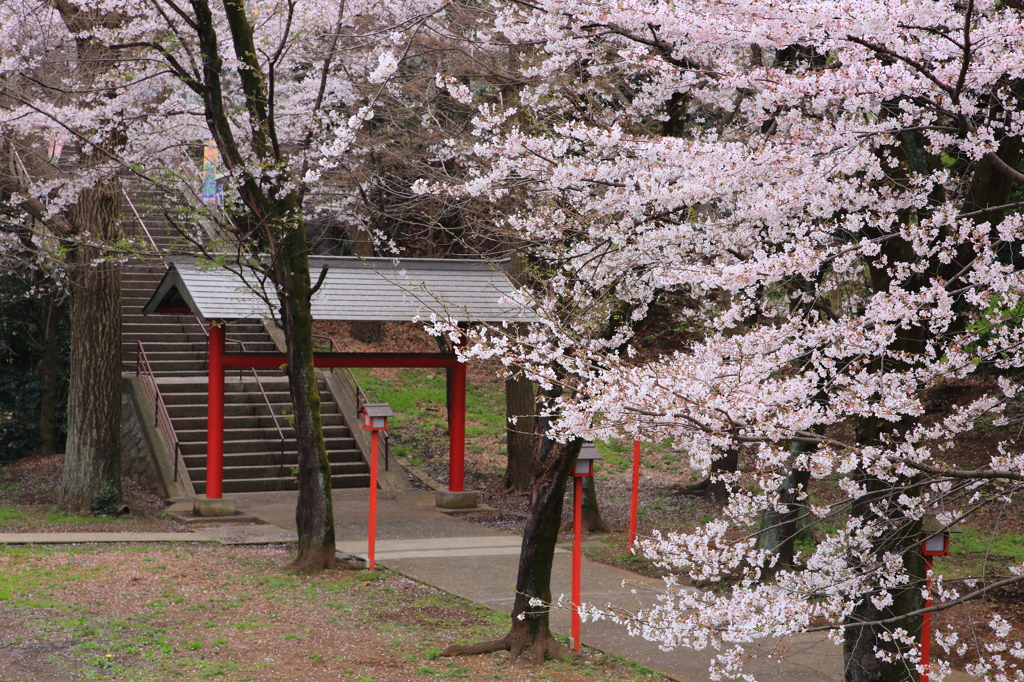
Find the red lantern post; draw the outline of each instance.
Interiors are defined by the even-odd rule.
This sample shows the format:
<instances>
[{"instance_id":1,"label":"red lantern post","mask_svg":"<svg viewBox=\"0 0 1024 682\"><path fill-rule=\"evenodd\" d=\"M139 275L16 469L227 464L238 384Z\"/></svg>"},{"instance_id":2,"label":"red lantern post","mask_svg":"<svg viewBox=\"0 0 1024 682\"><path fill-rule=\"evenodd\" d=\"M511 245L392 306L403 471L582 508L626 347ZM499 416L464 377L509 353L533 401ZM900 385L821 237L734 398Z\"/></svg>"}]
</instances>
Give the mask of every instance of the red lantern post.
<instances>
[{"instance_id":1,"label":"red lantern post","mask_svg":"<svg viewBox=\"0 0 1024 682\"><path fill-rule=\"evenodd\" d=\"M574 531L572 561L572 576L571 599L572 614L571 627L571 637L573 649L579 653L581 647L580 640L580 625L581 583L582 495L582 478L593 476L593 461L601 459L593 443L585 443L581 447L574 470L574 518L573 525Z\"/></svg>"},{"instance_id":2,"label":"red lantern post","mask_svg":"<svg viewBox=\"0 0 1024 682\"><path fill-rule=\"evenodd\" d=\"M632 551L635 544L637 532L638 498L638 494L641 444L639 440L634 441L632 479L631 502L628 542L628 550Z\"/></svg>"},{"instance_id":3,"label":"red lantern post","mask_svg":"<svg viewBox=\"0 0 1024 682\"><path fill-rule=\"evenodd\" d=\"M376 502L377 503L378 460L379 432L387 429L387 417L394 415L388 403L366 403L360 410L361 424L362 428L371 432L370 479L368 525L368 541L367 568L371 571L375 569Z\"/></svg>"},{"instance_id":4,"label":"red lantern post","mask_svg":"<svg viewBox=\"0 0 1024 682\"><path fill-rule=\"evenodd\" d=\"M922 526L921 539L921 552L924 559L926 580L926 596L925 609L931 608L931 597L930 592L931 574L934 556L949 556L949 530L932 517L926 517ZM930 621L931 613L924 613L922 617L922 625L920 639L920 643L922 671L920 677L920 682L929 682L928 666L930 661Z\"/></svg>"}]
</instances>

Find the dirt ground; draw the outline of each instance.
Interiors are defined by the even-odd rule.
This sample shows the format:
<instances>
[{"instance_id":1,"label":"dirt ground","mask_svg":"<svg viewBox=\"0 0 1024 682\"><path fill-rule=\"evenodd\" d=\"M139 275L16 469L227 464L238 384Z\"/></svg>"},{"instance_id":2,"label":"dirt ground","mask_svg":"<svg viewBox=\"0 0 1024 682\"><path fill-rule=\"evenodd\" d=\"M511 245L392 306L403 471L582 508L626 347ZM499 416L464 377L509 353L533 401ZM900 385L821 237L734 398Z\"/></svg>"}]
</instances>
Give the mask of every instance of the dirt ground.
<instances>
[{"instance_id":1,"label":"dirt ground","mask_svg":"<svg viewBox=\"0 0 1024 682\"><path fill-rule=\"evenodd\" d=\"M499 638L508 628L509 618L390 572L333 571L314 578L297 578L283 571L293 552L289 547L218 547L193 544L5 548L0 556L0 682L52 682L74 680L190 681L211 679L258 682L341 679L359 682L400 682L431 679L581 682L585 679L612 682L662 678L631 664L588 650L581 659L525 669L510 666L507 653L442 660L438 654L445 645Z\"/></svg>"},{"instance_id":2,"label":"dirt ground","mask_svg":"<svg viewBox=\"0 0 1024 682\"><path fill-rule=\"evenodd\" d=\"M74 516L59 513L56 509L63 467L63 454L47 457L31 456L0 467L0 533L27 532L109 532L118 531L145 532L170 532L187 530L184 525L163 513L167 505L162 499L130 479L124 477L121 482L126 513L116 516Z\"/></svg>"}]
</instances>

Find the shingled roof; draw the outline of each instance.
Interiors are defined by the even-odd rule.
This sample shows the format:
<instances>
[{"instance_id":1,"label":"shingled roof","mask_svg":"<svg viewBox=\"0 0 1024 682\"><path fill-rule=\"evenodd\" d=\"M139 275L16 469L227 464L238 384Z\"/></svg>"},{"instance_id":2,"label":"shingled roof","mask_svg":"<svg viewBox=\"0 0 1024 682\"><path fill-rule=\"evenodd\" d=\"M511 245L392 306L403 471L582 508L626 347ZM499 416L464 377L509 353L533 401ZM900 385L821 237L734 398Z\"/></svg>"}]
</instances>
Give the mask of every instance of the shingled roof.
<instances>
[{"instance_id":1,"label":"shingled roof","mask_svg":"<svg viewBox=\"0 0 1024 682\"><path fill-rule=\"evenodd\" d=\"M481 260L333 257L310 257L311 280L315 283L325 267L324 280L311 301L314 320L377 321L411 321L416 318L429 319L431 315L467 322L531 321L535 319L531 311L502 301L515 289L504 270L507 261L496 263ZM181 311L185 305L202 321L277 318L279 305L273 285L255 272L233 266L211 266L190 258L172 259L163 279L143 310L144 314Z\"/></svg>"}]
</instances>

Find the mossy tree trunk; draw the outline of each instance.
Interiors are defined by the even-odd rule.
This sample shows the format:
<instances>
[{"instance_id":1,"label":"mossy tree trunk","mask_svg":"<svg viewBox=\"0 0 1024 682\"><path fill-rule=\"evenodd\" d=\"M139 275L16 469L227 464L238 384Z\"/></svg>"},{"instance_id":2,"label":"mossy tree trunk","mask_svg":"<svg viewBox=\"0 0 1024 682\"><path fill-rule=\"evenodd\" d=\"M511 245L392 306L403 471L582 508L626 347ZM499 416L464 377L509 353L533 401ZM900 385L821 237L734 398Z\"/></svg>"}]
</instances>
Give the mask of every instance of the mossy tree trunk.
<instances>
[{"instance_id":1,"label":"mossy tree trunk","mask_svg":"<svg viewBox=\"0 0 1024 682\"><path fill-rule=\"evenodd\" d=\"M537 385L521 373L516 373L505 380L506 410L506 440L507 462L503 485L504 489L520 493L528 493L533 479L533 468L532 464L535 447L535 441L533 417L536 412L537 400ZM526 286L527 280L523 244L518 240L510 238L508 246L511 255L507 274L512 282L519 287ZM523 324L510 325L510 331L517 336L523 331Z\"/></svg>"},{"instance_id":2,"label":"mossy tree trunk","mask_svg":"<svg viewBox=\"0 0 1024 682\"><path fill-rule=\"evenodd\" d=\"M612 530L601 517L596 488L596 481L594 477L583 478L582 488L583 498L581 502L581 522L584 532L595 533L608 533Z\"/></svg>"},{"instance_id":3,"label":"mossy tree trunk","mask_svg":"<svg viewBox=\"0 0 1024 682\"><path fill-rule=\"evenodd\" d=\"M281 243L278 255L277 282L286 295L282 296L281 320L287 347L289 387L292 399L298 456L299 490L296 518L299 539L297 556L293 564L296 571L305 574L314 574L322 570L336 568L335 540L330 463L323 436L319 385L314 364L312 337L311 291L305 231L292 225L287 236Z\"/></svg>"},{"instance_id":4,"label":"mossy tree trunk","mask_svg":"<svg viewBox=\"0 0 1024 682\"><path fill-rule=\"evenodd\" d=\"M765 566L766 577L770 577L780 570L792 568L795 554L794 544L800 531L798 524L802 512L807 506L799 500L801 491L806 492L810 479L810 471L793 468L778 486L779 504L781 508L769 508L763 513L757 540L757 548L770 550L776 557L776 563L772 566ZM791 440L789 447L790 452L795 456L813 449L811 444Z\"/></svg>"},{"instance_id":5,"label":"mossy tree trunk","mask_svg":"<svg viewBox=\"0 0 1024 682\"><path fill-rule=\"evenodd\" d=\"M313 361L311 294L312 290L308 266L309 247L303 221L301 191L293 186L289 174L280 170L288 164L276 137L272 98L244 4L224 0L223 5L235 58L243 66L237 71L251 133L248 143L253 155L266 165L268 176L259 177L263 171L247 161L234 136L228 113L234 105L222 86L223 61L220 56L216 22L207 0L190 0L194 15L193 28L199 41L203 67L201 84L184 74L181 81L202 98L209 127L224 162L235 178L237 189L248 213L240 224L259 226L252 231L241 228L237 236L259 263L270 253L271 272L281 306L280 313L287 349L289 386L295 422L299 476L299 495L296 512L299 539L297 556L292 565L297 573L313 574L336 566L334 522L329 461L323 437L318 383Z\"/></svg>"}]
</instances>

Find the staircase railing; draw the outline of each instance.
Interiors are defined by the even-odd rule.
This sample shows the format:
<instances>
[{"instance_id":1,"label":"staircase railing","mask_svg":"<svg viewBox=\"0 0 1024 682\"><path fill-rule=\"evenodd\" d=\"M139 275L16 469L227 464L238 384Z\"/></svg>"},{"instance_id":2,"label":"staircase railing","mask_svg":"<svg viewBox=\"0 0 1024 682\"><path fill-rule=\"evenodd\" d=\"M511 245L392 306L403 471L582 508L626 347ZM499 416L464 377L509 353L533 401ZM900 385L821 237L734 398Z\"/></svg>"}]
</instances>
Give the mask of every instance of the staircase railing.
<instances>
[{"instance_id":1,"label":"staircase railing","mask_svg":"<svg viewBox=\"0 0 1024 682\"><path fill-rule=\"evenodd\" d=\"M154 239L145 224L126 190L122 189L124 195L135 216L137 221L146 235L155 252L159 253L159 250ZM134 236L134 228L133 232L132 236Z\"/></svg>"},{"instance_id":2,"label":"staircase railing","mask_svg":"<svg viewBox=\"0 0 1024 682\"><path fill-rule=\"evenodd\" d=\"M285 436L275 413L272 405L257 372L255 368L250 368L251 371L264 400L279 436L281 453L283 457L285 449ZM225 339L225 343L233 343L239 345L242 353L247 353L248 351L244 343L238 340L230 339ZM239 373L241 378L241 369Z\"/></svg>"},{"instance_id":3,"label":"staircase railing","mask_svg":"<svg viewBox=\"0 0 1024 682\"><path fill-rule=\"evenodd\" d=\"M172 423L164 400L157 384L155 375L150 364L142 342L136 341L137 346L135 367L136 375L140 379L154 411L154 427L158 429L164 441L173 452L174 461L173 466L173 481L178 482L178 471L182 456L181 447Z\"/></svg>"},{"instance_id":4,"label":"staircase railing","mask_svg":"<svg viewBox=\"0 0 1024 682\"><path fill-rule=\"evenodd\" d=\"M359 382L350 368L331 368L331 371L343 373L355 392L356 398L356 414L358 415L364 405L369 401ZM312 334L314 345L314 353L317 349L316 344L320 345L326 352L343 352L332 336ZM389 471L389 456L390 448L388 431L384 429L381 433L384 457L385 471Z\"/></svg>"}]
</instances>

